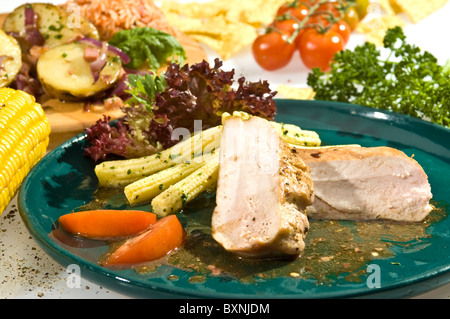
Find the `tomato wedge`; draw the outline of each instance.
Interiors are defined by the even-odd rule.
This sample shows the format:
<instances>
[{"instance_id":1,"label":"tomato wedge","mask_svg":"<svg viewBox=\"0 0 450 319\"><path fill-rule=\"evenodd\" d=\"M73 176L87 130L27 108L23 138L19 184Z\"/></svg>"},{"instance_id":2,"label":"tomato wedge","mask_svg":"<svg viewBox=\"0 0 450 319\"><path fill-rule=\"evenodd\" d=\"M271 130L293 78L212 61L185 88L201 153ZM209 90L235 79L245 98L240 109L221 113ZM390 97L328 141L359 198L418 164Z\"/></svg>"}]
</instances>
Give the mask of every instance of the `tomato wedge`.
<instances>
[{"instance_id":1,"label":"tomato wedge","mask_svg":"<svg viewBox=\"0 0 450 319\"><path fill-rule=\"evenodd\" d=\"M112 253L102 264L104 266L125 265L136 264L156 260L165 256L175 249L181 247L184 241L185 235L184 229L178 219L175 215L170 215L163 218L154 223L149 230L135 237L129 239Z\"/></svg>"}]
</instances>

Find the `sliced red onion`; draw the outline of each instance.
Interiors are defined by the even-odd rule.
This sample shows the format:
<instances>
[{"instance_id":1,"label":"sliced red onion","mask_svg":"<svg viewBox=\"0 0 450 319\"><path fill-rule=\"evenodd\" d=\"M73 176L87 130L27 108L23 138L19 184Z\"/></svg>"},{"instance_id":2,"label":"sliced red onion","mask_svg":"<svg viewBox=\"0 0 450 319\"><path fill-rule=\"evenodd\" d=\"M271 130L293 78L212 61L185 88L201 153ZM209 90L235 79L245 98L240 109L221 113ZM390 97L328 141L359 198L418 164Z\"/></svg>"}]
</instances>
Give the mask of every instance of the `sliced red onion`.
<instances>
[{"instance_id":1,"label":"sliced red onion","mask_svg":"<svg viewBox=\"0 0 450 319\"><path fill-rule=\"evenodd\" d=\"M33 8L31 4L27 3L25 6L25 26L31 26L36 27L36 15Z\"/></svg>"},{"instance_id":2,"label":"sliced red onion","mask_svg":"<svg viewBox=\"0 0 450 319\"><path fill-rule=\"evenodd\" d=\"M111 45L108 45L108 50L113 53L120 57L121 60L124 65L128 64L130 61L130 59L128 55L123 52L123 51L118 48Z\"/></svg>"},{"instance_id":3,"label":"sliced red onion","mask_svg":"<svg viewBox=\"0 0 450 319\"><path fill-rule=\"evenodd\" d=\"M121 97L125 95L127 90L129 90L129 87L127 83L128 79L127 75L124 75L119 81L114 88L111 93L110 96L115 97L113 96Z\"/></svg>"},{"instance_id":4,"label":"sliced red onion","mask_svg":"<svg viewBox=\"0 0 450 319\"><path fill-rule=\"evenodd\" d=\"M26 29L25 39L27 43L31 46L36 46L34 45L41 46L45 43L45 39L42 35L38 29Z\"/></svg>"},{"instance_id":5,"label":"sliced red onion","mask_svg":"<svg viewBox=\"0 0 450 319\"><path fill-rule=\"evenodd\" d=\"M97 82L100 76L100 73L102 69L103 69L107 62L107 48L108 46L106 42L104 42L101 47L99 57L94 61L90 63L90 66L91 70L94 80L94 82Z\"/></svg>"},{"instance_id":6,"label":"sliced red onion","mask_svg":"<svg viewBox=\"0 0 450 319\"><path fill-rule=\"evenodd\" d=\"M37 97L42 95L43 94L44 94L42 87L40 83L37 79L30 76L26 74L22 74L20 73L16 76L15 81L15 83L16 89L21 90L30 94Z\"/></svg>"},{"instance_id":7,"label":"sliced red onion","mask_svg":"<svg viewBox=\"0 0 450 319\"><path fill-rule=\"evenodd\" d=\"M118 48L108 44L108 50L114 54L115 54L120 57L121 60L124 65L128 64L130 61L130 59L127 54L126 54L121 50ZM100 48L101 48L103 42L89 37L85 37L77 41L84 43L88 43L96 46Z\"/></svg>"},{"instance_id":8,"label":"sliced red onion","mask_svg":"<svg viewBox=\"0 0 450 319\"><path fill-rule=\"evenodd\" d=\"M40 32L37 25L37 16L33 9L32 5L28 4L25 7L25 38L26 42L30 44L30 46L36 45L41 46L45 43L45 39L43 36Z\"/></svg>"}]
</instances>

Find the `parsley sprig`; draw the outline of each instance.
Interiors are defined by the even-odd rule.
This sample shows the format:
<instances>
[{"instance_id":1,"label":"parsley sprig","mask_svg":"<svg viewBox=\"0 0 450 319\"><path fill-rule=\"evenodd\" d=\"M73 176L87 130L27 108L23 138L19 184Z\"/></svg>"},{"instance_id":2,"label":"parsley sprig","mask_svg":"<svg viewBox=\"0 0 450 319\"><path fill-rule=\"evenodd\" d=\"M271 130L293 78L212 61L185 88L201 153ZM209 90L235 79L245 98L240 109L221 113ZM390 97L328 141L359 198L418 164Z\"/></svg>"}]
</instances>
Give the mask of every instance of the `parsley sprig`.
<instances>
[{"instance_id":1,"label":"parsley sprig","mask_svg":"<svg viewBox=\"0 0 450 319\"><path fill-rule=\"evenodd\" d=\"M314 68L308 77L307 83L315 92L315 99L332 101L347 102L405 114L433 122L450 128L450 65L441 66L432 54L406 42L406 37L400 26L387 30L384 40L384 47L388 53L386 58L382 58L382 53L371 43L367 42L353 50L346 50L339 52L335 55L331 70L326 73Z\"/></svg>"},{"instance_id":2,"label":"parsley sprig","mask_svg":"<svg viewBox=\"0 0 450 319\"><path fill-rule=\"evenodd\" d=\"M130 89L126 92L131 95L131 98L127 100L127 104L132 105L137 105L141 104L146 108L148 112L152 113L153 108L156 94L163 91L167 85L163 72L161 75L156 75L148 73L143 75L139 74L128 74L128 85Z\"/></svg>"}]
</instances>

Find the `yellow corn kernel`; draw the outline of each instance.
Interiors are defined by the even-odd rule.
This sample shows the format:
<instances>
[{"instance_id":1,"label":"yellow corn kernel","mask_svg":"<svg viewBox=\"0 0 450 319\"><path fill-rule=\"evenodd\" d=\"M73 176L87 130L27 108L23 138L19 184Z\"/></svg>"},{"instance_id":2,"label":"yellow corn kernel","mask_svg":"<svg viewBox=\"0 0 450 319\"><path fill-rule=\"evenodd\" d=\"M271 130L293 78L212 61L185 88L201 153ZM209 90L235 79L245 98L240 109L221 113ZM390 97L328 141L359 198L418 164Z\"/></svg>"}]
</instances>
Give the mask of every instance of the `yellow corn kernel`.
<instances>
[{"instance_id":1,"label":"yellow corn kernel","mask_svg":"<svg viewBox=\"0 0 450 319\"><path fill-rule=\"evenodd\" d=\"M36 103L35 98L25 92L8 88L0 88L0 199L0 214L2 213L16 192L25 177L31 169L45 154L49 143L50 125L40 104Z\"/></svg>"},{"instance_id":2,"label":"yellow corn kernel","mask_svg":"<svg viewBox=\"0 0 450 319\"><path fill-rule=\"evenodd\" d=\"M185 178L170 187L155 197L153 199L151 203L152 208L155 213L160 216L165 216L169 214L174 213L182 209L185 204L189 202L217 182L219 167L219 152L216 152L212 158L205 162L205 164Z\"/></svg>"}]
</instances>

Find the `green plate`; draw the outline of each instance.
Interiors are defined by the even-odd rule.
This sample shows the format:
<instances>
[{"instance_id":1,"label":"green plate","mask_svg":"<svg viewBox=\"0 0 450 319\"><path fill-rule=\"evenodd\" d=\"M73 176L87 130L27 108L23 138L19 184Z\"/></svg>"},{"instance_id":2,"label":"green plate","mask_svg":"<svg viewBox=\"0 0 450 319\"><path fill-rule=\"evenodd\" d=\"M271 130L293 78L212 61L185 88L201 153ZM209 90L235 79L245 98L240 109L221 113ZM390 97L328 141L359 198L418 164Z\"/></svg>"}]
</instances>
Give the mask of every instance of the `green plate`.
<instances>
[{"instance_id":1,"label":"green plate","mask_svg":"<svg viewBox=\"0 0 450 319\"><path fill-rule=\"evenodd\" d=\"M295 124L319 133L324 144L359 144L363 146L388 146L397 148L414 157L422 166L428 175L439 216L418 227L419 235L401 238L401 234L377 233L374 245L365 245L364 235L359 233L360 229L367 229L367 225L351 222L338 222L330 224L313 224L307 238L309 247L316 249L293 261L272 261L249 268L247 262L225 254L221 260L215 259L215 252L200 251L198 259L204 259L204 266L216 262L223 271L218 275L187 267L185 263L165 264L148 271L141 271L134 269L110 269L99 266L96 261L110 248L106 243L98 241L80 241L75 238L64 240L54 235L58 216L85 207L96 197L97 182L94 172L94 163L82 154L86 136L82 134L66 142L51 152L34 167L23 183L19 193L19 210L32 235L45 251L64 266L75 264L80 267L81 276L106 287L134 296L158 298L305 298L380 297L397 298L414 296L449 282L450 276L450 219L445 216L449 201L450 153L450 130L418 119L360 106L330 102L283 100L276 100L278 110L277 121ZM209 214L212 208L210 200L205 206L198 202L179 215L183 223L188 222L189 218L196 218L201 230L194 231L200 242L214 246L207 234ZM118 195L112 195L107 202L111 208L126 208L125 201ZM342 234L351 237L352 247L328 251L337 243L346 241ZM239 263L245 264L245 280L226 269L239 268ZM361 257L353 254L343 258L342 250L360 253ZM386 229L396 226L391 223L379 222ZM322 238L327 244L319 247ZM191 246L196 246L194 237L191 241Z\"/></svg>"}]
</instances>

